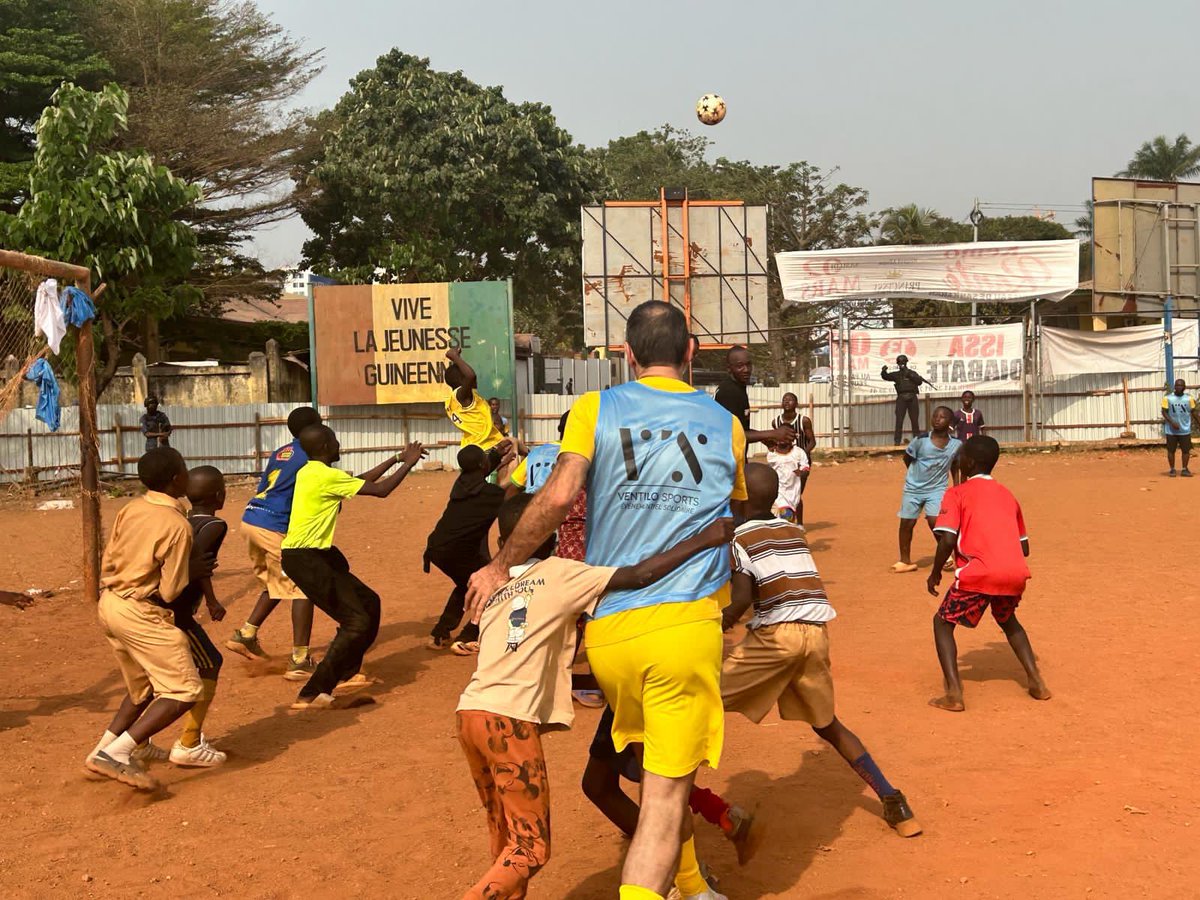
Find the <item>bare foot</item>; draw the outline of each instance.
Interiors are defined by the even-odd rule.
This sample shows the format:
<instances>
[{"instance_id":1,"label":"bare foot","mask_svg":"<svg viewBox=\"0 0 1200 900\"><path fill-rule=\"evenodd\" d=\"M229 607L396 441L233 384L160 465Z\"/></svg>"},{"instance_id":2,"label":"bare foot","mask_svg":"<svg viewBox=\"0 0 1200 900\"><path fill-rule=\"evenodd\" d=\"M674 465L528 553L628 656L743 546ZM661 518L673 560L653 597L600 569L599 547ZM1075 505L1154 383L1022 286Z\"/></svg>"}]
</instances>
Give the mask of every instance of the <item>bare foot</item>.
<instances>
[{"instance_id":1,"label":"bare foot","mask_svg":"<svg viewBox=\"0 0 1200 900\"><path fill-rule=\"evenodd\" d=\"M898 561L891 566L890 571L893 573L901 574L919 571L916 565L909 562Z\"/></svg>"},{"instance_id":2,"label":"bare foot","mask_svg":"<svg viewBox=\"0 0 1200 900\"><path fill-rule=\"evenodd\" d=\"M943 696L932 699L928 701L929 705L947 711L960 712L965 710L965 705L961 697L957 697L948 694Z\"/></svg>"},{"instance_id":3,"label":"bare foot","mask_svg":"<svg viewBox=\"0 0 1200 900\"><path fill-rule=\"evenodd\" d=\"M1043 682L1034 682L1029 686L1028 691L1031 697L1037 700L1048 700L1052 698L1052 693Z\"/></svg>"}]
</instances>

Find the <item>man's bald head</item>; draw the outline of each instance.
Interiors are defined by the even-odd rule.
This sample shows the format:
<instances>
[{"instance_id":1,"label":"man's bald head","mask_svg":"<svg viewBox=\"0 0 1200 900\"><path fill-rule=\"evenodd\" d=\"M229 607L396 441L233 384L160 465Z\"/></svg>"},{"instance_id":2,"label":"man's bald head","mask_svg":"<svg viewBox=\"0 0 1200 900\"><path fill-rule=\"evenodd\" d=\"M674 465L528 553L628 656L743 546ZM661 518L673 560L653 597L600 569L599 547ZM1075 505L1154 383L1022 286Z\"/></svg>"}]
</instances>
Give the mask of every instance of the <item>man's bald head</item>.
<instances>
[{"instance_id":1,"label":"man's bald head","mask_svg":"<svg viewBox=\"0 0 1200 900\"><path fill-rule=\"evenodd\" d=\"M313 459L329 462L336 460L338 453L338 443L334 431L329 427L323 424L307 426L299 435L300 444L306 455Z\"/></svg>"}]
</instances>

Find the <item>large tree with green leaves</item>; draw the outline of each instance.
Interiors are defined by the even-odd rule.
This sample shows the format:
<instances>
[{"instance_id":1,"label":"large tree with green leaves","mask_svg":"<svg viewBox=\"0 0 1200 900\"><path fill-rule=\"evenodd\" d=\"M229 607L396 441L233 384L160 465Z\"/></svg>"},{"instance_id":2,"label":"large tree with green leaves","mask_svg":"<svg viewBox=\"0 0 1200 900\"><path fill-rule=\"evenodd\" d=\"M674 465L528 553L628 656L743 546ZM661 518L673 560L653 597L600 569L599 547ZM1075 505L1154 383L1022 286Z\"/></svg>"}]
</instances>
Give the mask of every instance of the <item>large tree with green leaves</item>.
<instances>
[{"instance_id":1,"label":"large tree with green leaves","mask_svg":"<svg viewBox=\"0 0 1200 900\"><path fill-rule=\"evenodd\" d=\"M317 72L317 54L306 50L252 3L223 0L93 0L83 6L90 39L111 65L115 79L129 94L128 129L116 137L117 146L128 151L145 150L179 177L202 188L204 201L191 206L183 216L196 233L198 258L188 283L200 292L189 312L216 312L229 297L275 298L280 283L242 248L254 229L295 214L290 174L305 137L305 115L288 107ZM152 359L157 357L157 317L149 309L143 323L143 348Z\"/></svg>"},{"instance_id":2,"label":"large tree with green leaves","mask_svg":"<svg viewBox=\"0 0 1200 900\"><path fill-rule=\"evenodd\" d=\"M591 157L558 125L549 107L538 103L512 103L498 87L482 87L461 74L435 71L427 60L394 50L379 58L375 67L359 73L334 109L320 118L321 143L295 175L302 194L300 212L315 236L303 248L307 263L347 281L435 281L513 278L516 304L524 322L539 320L539 333L552 344L579 338L579 206L593 199L599 172Z\"/></svg>"},{"instance_id":3,"label":"large tree with green leaves","mask_svg":"<svg viewBox=\"0 0 1200 900\"><path fill-rule=\"evenodd\" d=\"M107 61L88 44L76 0L0 0L0 211L14 211L27 190L29 174L34 152L35 125L53 93L65 79L89 87L98 85L100 78L111 71Z\"/></svg>"},{"instance_id":4,"label":"large tree with green leaves","mask_svg":"<svg viewBox=\"0 0 1200 900\"><path fill-rule=\"evenodd\" d=\"M37 149L30 172L29 196L16 215L0 213L0 244L85 266L93 271L95 280L109 284L99 309L104 338L104 363L98 390L103 391L115 373L128 324L148 311L164 317L195 301L189 290L180 286L197 258L194 232L178 218L201 198L200 188L181 180L147 154L110 149L127 124L127 95L112 83L97 93L66 83L58 89L37 124Z\"/></svg>"},{"instance_id":5,"label":"large tree with green leaves","mask_svg":"<svg viewBox=\"0 0 1200 900\"><path fill-rule=\"evenodd\" d=\"M1117 173L1118 177L1136 178L1168 182L1175 182L1193 177L1200 173L1200 146L1194 145L1186 135L1181 133L1171 142L1164 134L1142 144L1124 169Z\"/></svg>"}]
</instances>

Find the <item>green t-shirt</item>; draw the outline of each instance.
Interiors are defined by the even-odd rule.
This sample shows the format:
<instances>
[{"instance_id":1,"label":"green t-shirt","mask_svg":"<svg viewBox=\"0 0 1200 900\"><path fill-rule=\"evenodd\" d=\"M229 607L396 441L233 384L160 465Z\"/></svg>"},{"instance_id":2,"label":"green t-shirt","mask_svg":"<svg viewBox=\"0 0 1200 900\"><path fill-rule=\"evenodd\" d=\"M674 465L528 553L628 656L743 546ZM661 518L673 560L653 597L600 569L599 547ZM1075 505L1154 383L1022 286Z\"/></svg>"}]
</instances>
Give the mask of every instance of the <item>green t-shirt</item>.
<instances>
[{"instance_id":1,"label":"green t-shirt","mask_svg":"<svg viewBox=\"0 0 1200 900\"><path fill-rule=\"evenodd\" d=\"M332 546L337 517L342 499L357 494L365 482L361 479L319 461L311 460L297 472L288 529L281 543L281 549L326 549Z\"/></svg>"}]
</instances>

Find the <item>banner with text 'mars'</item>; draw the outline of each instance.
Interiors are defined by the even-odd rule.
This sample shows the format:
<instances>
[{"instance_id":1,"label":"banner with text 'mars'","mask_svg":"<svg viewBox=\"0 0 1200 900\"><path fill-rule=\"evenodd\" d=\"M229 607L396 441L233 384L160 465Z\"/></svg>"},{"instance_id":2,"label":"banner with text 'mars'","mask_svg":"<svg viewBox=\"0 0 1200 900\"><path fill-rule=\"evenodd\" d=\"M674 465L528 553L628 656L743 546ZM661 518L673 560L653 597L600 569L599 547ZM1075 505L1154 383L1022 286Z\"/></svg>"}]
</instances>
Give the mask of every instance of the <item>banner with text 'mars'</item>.
<instances>
[{"instance_id":1,"label":"banner with text 'mars'","mask_svg":"<svg viewBox=\"0 0 1200 900\"><path fill-rule=\"evenodd\" d=\"M510 286L507 282L342 285L315 288L313 305L318 403L329 405L348 405L443 402L448 392L445 382L447 349L458 347L478 375L478 390L485 396L513 397L514 366Z\"/></svg>"}]
</instances>

